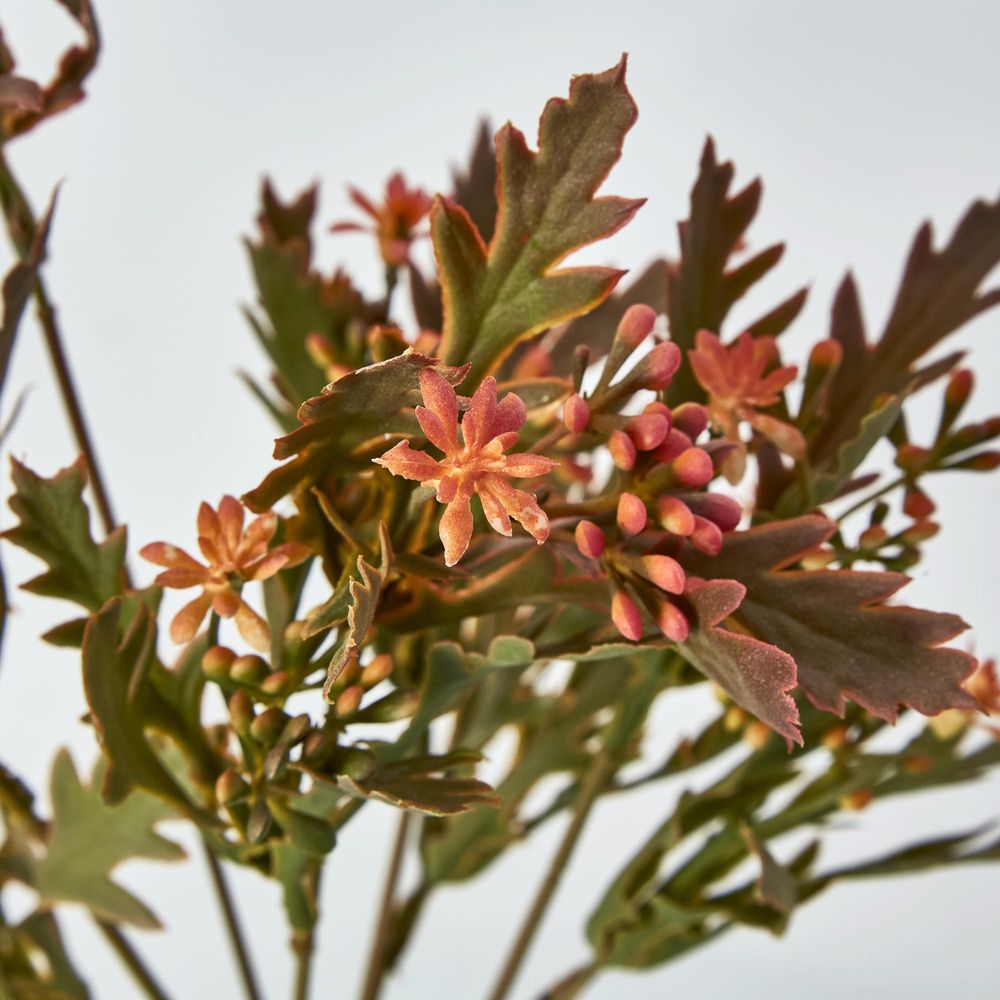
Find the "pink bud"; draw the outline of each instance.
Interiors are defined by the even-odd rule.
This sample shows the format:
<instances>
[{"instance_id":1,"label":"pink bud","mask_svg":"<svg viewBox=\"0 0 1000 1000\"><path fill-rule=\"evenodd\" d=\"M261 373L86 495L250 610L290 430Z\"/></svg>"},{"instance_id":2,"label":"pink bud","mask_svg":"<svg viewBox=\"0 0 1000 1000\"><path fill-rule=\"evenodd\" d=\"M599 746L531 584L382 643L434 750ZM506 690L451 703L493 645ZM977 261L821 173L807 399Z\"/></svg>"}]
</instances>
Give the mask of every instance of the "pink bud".
<instances>
[{"instance_id":1,"label":"pink bud","mask_svg":"<svg viewBox=\"0 0 1000 1000\"><path fill-rule=\"evenodd\" d=\"M664 636L675 642L683 642L687 639L690 632L690 626L684 614L675 605L668 601L663 601L658 609L657 624Z\"/></svg>"},{"instance_id":2,"label":"pink bud","mask_svg":"<svg viewBox=\"0 0 1000 1000\"><path fill-rule=\"evenodd\" d=\"M695 526L694 515L688 506L681 500L673 496L666 495L659 498L657 502L657 509L660 523L666 531L679 536L685 537L691 534Z\"/></svg>"},{"instance_id":3,"label":"pink bud","mask_svg":"<svg viewBox=\"0 0 1000 1000\"><path fill-rule=\"evenodd\" d=\"M930 450L913 444L905 443L898 448L895 459L895 464L904 471L911 472L921 471L930 457Z\"/></svg>"},{"instance_id":4,"label":"pink bud","mask_svg":"<svg viewBox=\"0 0 1000 1000\"><path fill-rule=\"evenodd\" d=\"M611 605L611 614L612 620L618 630L624 637L633 641L638 641L642 636L642 624L640 612L634 601L625 591L619 589L614 592Z\"/></svg>"},{"instance_id":5,"label":"pink bud","mask_svg":"<svg viewBox=\"0 0 1000 1000\"><path fill-rule=\"evenodd\" d=\"M585 520L581 520L576 527L574 535L577 547L584 556L595 559L599 559L605 548L605 538L603 532L595 523Z\"/></svg>"},{"instance_id":6,"label":"pink bud","mask_svg":"<svg viewBox=\"0 0 1000 1000\"><path fill-rule=\"evenodd\" d=\"M665 341L654 346L635 368L635 376L646 388L658 390L666 387L681 364L681 352L674 342Z\"/></svg>"},{"instance_id":7,"label":"pink bud","mask_svg":"<svg viewBox=\"0 0 1000 1000\"><path fill-rule=\"evenodd\" d=\"M629 307L623 315L617 329L617 337L629 347L635 349L649 334L655 325L657 313L650 306L642 304L636 304Z\"/></svg>"},{"instance_id":8,"label":"pink bud","mask_svg":"<svg viewBox=\"0 0 1000 1000\"><path fill-rule=\"evenodd\" d=\"M672 412L673 426L686 434L694 441L708 426L708 414L706 409L700 404L688 402L676 407Z\"/></svg>"},{"instance_id":9,"label":"pink bud","mask_svg":"<svg viewBox=\"0 0 1000 1000\"><path fill-rule=\"evenodd\" d=\"M610 434L608 444L612 459L616 467L624 471L629 471L634 467L636 459L636 448L630 437L624 431L616 430Z\"/></svg>"},{"instance_id":10,"label":"pink bud","mask_svg":"<svg viewBox=\"0 0 1000 1000\"><path fill-rule=\"evenodd\" d=\"M675 594L683 593L685 585L685 574L683 569L677 561L669 556L663 555L648 555L641 558L643 575L663 591Z\"/></svg>"},{"instance_id":11,"label":"pink bud","mask_svg":"<svg viewBox=\"0 0 1000 1000\"><path fill-rule=\"evenodd\" d=\"M564 425L571 433L578 434L584 430L589 422L590 414L589 406L579 394L574 393L568 397L564 405L563 418Z\"/></svg>"},{"instance_id":12,"label":"pink bud","mask_svg":"<svg viewBox=\"0 0 1000 1000\"><path fill-rule=\"evenodd\" d=\"M843 349L840 343L833 339L826 339L815 344L811 351L808 364L810 368L833 368L840 365L843 355Z\"/></svg>"},{"instance_id":13,"label":"pink bud","mask_svg":"<svg viewBox=\"0 0 1000 1000\"><path fill-rule=\"evenodd\" d=\"M721 550L723 542L723 537L720 529L715 523L700 516L694 516L695 526L689 538L692 545L701 552L710 556L717 555Z\"/></svg>"},{"instance_id":14,"label":"pink bud","mask_svg":"<svg viewBox=\"0 0 1000 1000\"><path fill-rule=\"evenodd\" d=\"M686 450L692 447L692 440L687 434L677 428L673 428L668 433L666 437L653 456L657 462L670 462Z\"/></svg>"},{"instance_id":15,"label":"pink bud","mask_svg":"<svg viewBox=\"0 0 1000 1000\"><path fill-rule=\"evenodd\" d=\"M655 413L644 413L630 419L628 426L628 432L637 448L642 451L648 451L652 450L661 444L670 430L670 421L661 414Z\"/></svg>"},{"instance_id":16,"label":"pink bud","mask_svg":"<svg viewBox=\"0 0 1000 1000\"><path fill-rule=\"evenodd\" d=\"M735 500L723 494L717 493L703 493L692 496L689 502L695 513L713 522L724 532L732 531L739 525L743 513L741 505Z\"/></svg>"},{"instance_id":17,"label":"pink bud","mask_svg":"<svg viewBox=\"0 0 1000 1000\"><path fill-rule=\"evenodd\" d=\"M653 401L644 406L643 411L644 414L657 413L665 417L669 421L673 420L670 408L660 401Z\"/></svg>"},{"instance_id":18,"label":"pink bud","mask_svg":"<svg viewBox=\"0 0 1000 1000\"><path fill-rule=\"evenodd\" d=\"M617 511L617 522L621 531L627 538L641 533L647 525L647 513L645 503L638 497L630 493L623 493L619 500Z\"/></svg>"},{"instance_id":19,"label":"pink bud","mask_svg":"<svg viewBox=\"0 0 1000 1000\"><path fill-rule=\"evenodd\" d=\"M934 513L936 506L928 496L919 489L914 488L907 491L904 500L903 509L906 514L916 520L922 520L928 518Z\"/></svg>"},{"instance_id":20,"label":"pink bud","mask_svg":"<svg viewBox=\"0 0 1000 1000\"><path fill-rule=\"evenodd\" d=\"M714 470L711 458L705 450L696 446L687 449L675 458L671 465L671 470L675 479L680 485L693 488L705 485L713 478Z\"/></svg>"}]
</instances>

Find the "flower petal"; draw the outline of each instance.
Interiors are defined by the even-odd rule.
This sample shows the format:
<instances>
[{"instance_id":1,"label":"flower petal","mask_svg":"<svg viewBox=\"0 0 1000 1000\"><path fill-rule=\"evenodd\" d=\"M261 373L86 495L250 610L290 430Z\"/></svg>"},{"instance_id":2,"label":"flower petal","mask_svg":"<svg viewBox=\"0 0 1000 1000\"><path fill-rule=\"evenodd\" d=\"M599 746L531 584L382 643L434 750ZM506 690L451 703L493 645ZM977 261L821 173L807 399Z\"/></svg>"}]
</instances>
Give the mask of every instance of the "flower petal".
<instances>
[{"instance_id":1,"label":"flower petal","mask_svg":"<svg viewBox=\"0 0 1000 1000\"><path fill-rule=\"evenodd\" d=\"M495 496L486 483L479 483L477 491L480 498L485 516L493 529L504 536L511 536L512 530L510 519L500 500Z\"/></svg>"},{"instance_id":2,"label":"flower petal","mask_svg":"<svg viewBox=\"0 0 1000 1000\"><path fill-rule=\"evenodd\" d=\"M488 437L492 438L504 434L519 431L527 418L527 409L522 399L514 393L508 393L499 402L493 419L488 429Z\"/></svg>"},{"instance_id":3,"label":"flower petal","mask_svg":"<svg viewBox=\"0 0 1000 1000\"><path fill-rule=\"evenodd\" d=\"M154 542L143 547L139 553L141 557L157 565L172 568L184 568L194 570L202 570L206 568L182 549L165 542Z\"/></svg>"},{"instance_id":4,"label":"flower petal","mask_svg":"<svg viewBox=\"0 0 1000 1000\"><path fill-rule=\"evenodd\" d=\"M270 632L266 623L246 602L241 600L235 614L237 628L240 634L247 643L260 652L267 652L270 646Z\"/></svg>"},{"instance_id":5,"label":"flower petal","mask_svg":"<svg viewBox=\"0 0 1000 1000\"><path fill-rule=\"evenodd\" d=\"M209 609L212 600L210 595L204 591L201 595L184 606L173 619L170 625L170 634L172 641L179 644L191 641L195 636L201 623Z\"/></svg>"},{"instance_id":6,"label":"flower petal","mask_svg":"<svg viewBox=\"0 0 1000 1000\"><path fill-rule=\"evenodd\" d=\"M433 411L423 406L416 406L415 415L424 434L430 443L445 453L450 453L458 449L455 426L447 427Z\"/></svg>"},{"instance_id":7,"label":"flower petal","mask_svg":"<svg viewBox=\"0 0 1000 1000\"><path fill-rule=\"evenodd\" d=\"M500 502L509 515L519 522L538 544L542 544L549 536L549 523L547 517L538 504L537 500L531 493L514 488L503 476L496 474L488 474L481 477L477 484L477 491L482 492L484 488L489 490Z\"/></svg>"},{"instance_id":8,"label":"flower petal","mask_svg":"<svg viewBox=\"0 0 1000 1000\"><path fill-rule=\"evenodd\" d=\"M231 618L237 611L241 602L240 596L230 589L224 589L215 594L212 600L212 608L215 613L224 618Z\"/></svg>"},{"instance_id":9,"label":"flower petal","mask_svg":"<svg viewBox=\"0 0 1000 1000\"><path fill-rule=\"evenodd\" d=\"M561 464L557 461L544 456L531 453L520 453L506 456L506 464L503 471L505 475L515 478L532 478L546 473Z\"/></svg>"},{"instance_id":10,"label":"flower petal","mask_svg":"<svg viewBox=\"0 0 1000 1000\"><path fill-rule=\"evenodd\" d=\"M452 446L457 446L458 402L455 390L441 374L432 367L428 367L421 370L419 378L421 393L425 407L437 417L448 436Z\"/></svg>"},{"instance_id":11,"label":"flower petal","mask_svg":"<svg viewBox=\"0 0 1000 1000\"><path fill-rule=\"evenodd\" d=\"M170 588L183 589L195 586L203 586L210 577L210 571L203 567L193 568L185 566L177 566L166 570L158 575L155 580L156 585Z\"/></svg>"},{"instance_id":12,"label":"flower petal","mask_svg":"<svg viewBox=\"0 0 1000 1000\"><path fill-rule=\"evenodd\" d=\"M273 511L269 511L253 520L248 526L239 545L235 556L237 563L252 561L264 554L277 529L278 521L277 515Z\"/></svg>"},{"instance_id":13,"label":"flower petal","mask_svg":"<svg viewBox=\"0 0 1000 1000\"><path fill-rule=\"evenodd\" d=\"M480 447L486 444L491 436L488 432L491 428L497 412L496 391L496 380L491 376L487 376L474 393L468 410L463 417L462 426L463 440L467 447Z\"/></svg>"},{"instance_id":14,"label":"flower petal","mask_svg":"<svg viewBox=\"0 0 1000 1000\"><path fill-rule=\"evenodd\" d=\"M214 541L221 534L221 527L220 522L215 510L206 502L202 502L199 508L197 519L198 534Z\"/></svg>"},{"instance_id":15,"label":"flower petal","mask_svg":"<svg viewBox=\"0 0 1000 1000\"><path fill-rule=\"evenodd\" d=\"M408 441L402 441L378 458L372 459L375 463L381 465L394 475L421 482L436 482L441 476L441 469L438 462L423 452L411 449Z\"/></svg>"},{"instance_id":16,"label":"flower petal","mask_svg":"<svg viewBox=\"0 0 1000 1000\"><path fill-rule=\"evenodd\" d=\"M469 495L460 494L448 504L440 522L439 533L444 547L446 565L450 567L456 564L468 549L474 527Z\"/></svg>"},{"instance_id":17,"label":"flower petal","mask_svg":"<svg viewBox=\"0 0 1000 1000\"><path fill-rule=\"evenodd\" d=\"M202 553L208 561L210 565L217 566L223 562L224 557L222 552L216 543L216 539L220 536L211 536L199 535L198 540L198 544Z\"/></svg>"},{"instance_id":18,"label":"flower petal","mask_svg":"<svg viewBox=\"0 0 1000 1000\"><path fill-rule=\"evenodd\" d=\"M218 509L218 515L229 557L234 557L239 546L243 531L244 517L244 509L240 501L230 495L226 495L221 499Z\"/></svg>"}]
</instances>

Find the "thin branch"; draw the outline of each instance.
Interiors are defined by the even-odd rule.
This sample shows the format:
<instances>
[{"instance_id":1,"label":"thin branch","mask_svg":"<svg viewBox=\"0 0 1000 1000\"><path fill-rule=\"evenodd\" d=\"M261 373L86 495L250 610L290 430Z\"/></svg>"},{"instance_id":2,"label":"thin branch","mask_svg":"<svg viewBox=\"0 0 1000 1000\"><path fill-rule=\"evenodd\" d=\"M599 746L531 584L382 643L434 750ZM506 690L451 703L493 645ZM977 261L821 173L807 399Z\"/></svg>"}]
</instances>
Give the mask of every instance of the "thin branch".
<instances>
[{"instance_id":1,"label":"thin branch","mask_svg":"<svg viewBox=\"0 0 1000 1000\"><path fill-rule=\"evenodd\" d=\"M362 1000L377 1000L385 970L383 961L392 925L392 916L397 884L402 866L409 825L409 814L404 811L400 817L391 853L379 910L376 920L364 983L361 995Z\"/></svg>"},{"instance_id":2,"label":"thin branch","mask_svg":"<svg viewBox=\"0 0 1000 1000\"><path fill-rule=\"evenodd\" d=\"M169 1000L168 996L157 982L150 971L128 940L117 926L107 921L95 918L97 926L149 1000Z\"/></svg>"},{"instance_id":3,"label":"thin branch","mask_svg":"<svg viewBox=\"0 0 1000 1000\"><path fill-rule=\"evenodd\" d=\"M312 961L315 951L314 946L315 936L313 930L302 932L294 932L292 938L292 948L295 955L295 976L293 988L293 1000L308 1000Z\"/></svg>"},{"instance_id":4,"label":"thin branch","mask_svg":"<svg viewBox=\"0 0 1000 1000\"><path fill-rule=\"evenodd\" d=\"M545 914L578 841L593 805L615 767L611 755L603 748L594 758L580 791L572 818L556 853L489 996L489 1000L504 1000L518 973L534 936Z\"/></svg>"},{"instance_id":5,"label":"thin branch","mask_svg":"<svg viewBox=\"0 0 1000 1000\"><path fill-rule=\"evenodd\" d=\"M220 862L207 842L203 838L202 843L204 855L208 866L216 896L222 912L230 944L238 965L245 993L249 1000L261 1000L262 996L258 987L245 942L232 899Z\"/></svg>"},{"instance_id":6,"label":"thin branch","mask_svg":"<svg viewBox=\"0 0 1000 1000\"><path fill-rule=\"evenodd\" d=\"M539 996L538 1000L575 1000L582 990L594 977L600 971L600 967L595 960L573 970L547 989Z\"/></svg>"}]
</instances>

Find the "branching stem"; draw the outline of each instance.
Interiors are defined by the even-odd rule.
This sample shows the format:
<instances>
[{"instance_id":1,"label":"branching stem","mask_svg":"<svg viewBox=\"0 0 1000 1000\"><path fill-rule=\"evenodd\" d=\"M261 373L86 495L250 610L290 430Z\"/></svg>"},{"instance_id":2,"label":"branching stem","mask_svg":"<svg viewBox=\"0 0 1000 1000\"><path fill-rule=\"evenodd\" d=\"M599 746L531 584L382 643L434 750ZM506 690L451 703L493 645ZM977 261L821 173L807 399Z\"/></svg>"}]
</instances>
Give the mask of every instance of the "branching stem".
<instances>
[{"instance_id":1,"label":"branching stem","mask_svg":"<svg viewBox=\"0 0 1000 1000\"><path fill-rule=\"evenodd\" d=\"M119 928L113 923L95 918L95 922L107 941L126 967L145 996L152 1000L169 1000L168 996L160 986L149 969Z\"/></svg>"}]
</instances>

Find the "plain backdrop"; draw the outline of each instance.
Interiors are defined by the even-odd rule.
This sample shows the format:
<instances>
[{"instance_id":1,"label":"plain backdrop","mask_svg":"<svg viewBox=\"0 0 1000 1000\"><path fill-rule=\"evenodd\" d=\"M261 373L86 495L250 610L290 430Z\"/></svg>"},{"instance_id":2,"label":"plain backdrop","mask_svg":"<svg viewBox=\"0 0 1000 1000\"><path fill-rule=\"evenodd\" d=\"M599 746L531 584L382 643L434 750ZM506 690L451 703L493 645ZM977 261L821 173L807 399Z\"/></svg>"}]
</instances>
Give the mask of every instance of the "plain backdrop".
<instances>
[{"instance_id":1,"label":"plain backdrop","mask_svg":"<svg viewBox=\"0 0 1000 1000\"><path fill-rule=\"evenodd\" d=\"M233 375L236 368L267 372L238 308L254 296L240 236L251 232L261 177L269 173L285 196L320 178L322 226L351 212L343 187L349 180L374 193L394 168L431 190L448 190L451 166L464 160L479 116L515 121L532 138L546 98L564 93L572 73L605 69L629 50L629 81L641 114L606 191L650 199L628 228L586 257L636 269L654 254L673 252L704 137L710 132L744 183L760 173L767 186L752 245L787 239L787 258L740 315L747 318L807 282L812 296L785 350L800 360L809 341L824 335L833 290L848 267L859 280L871 329L886 316L912 233L928 217L943 238L973 197L995 197L1000 179L996 46L1000 9L993 2L655 2L356 3L248 0L97 1L106 46L85 103L8 149L38 207L63 178L47 273L118 512L129 524L131 553L153 538L192 544L196 504L250 488L270 467L270 421ZM644 974L609 973L591 991L594 998L996 997L998 870L971 865L961 870L836 888L796 914L784 940L742 930L672 966ZM473 883L441 892L387 994L391 998L477 997L483 994L563 827L556 821ZM62 607L16 591L0 679L0 756L43 789L55 745L69 745L82 769L94 759L74 654L39 645L37 633L67 617ZM945 526L905 595L908 603L961 613L976 628L961 639L986 654L1000 650L996 582L998 479L954 476L934 483ZM514 993L525 1000L586 956L581 924L621 861L658 823L683 785L672 782L599 808ZM119 877L152 904L171 931L137 935L139 946L179 999L240 996L199 858L182 865L126 864ZM356 992L393 821L390 809L372 805L347 830L325 874L315 997L350 997ZM877 806L840 825L825 856L832 862L996 818L1000 779ZM26 405L3 449L48 475L75 457L33 319L22 330L2 412L26 389ZM268 997L287 996L290 968L278 890L250 873L232 873ZM74 28L54 1L1 0L3 27L27 74L45 77ZM132 997L135 991L82 914L69 914L72 947L101 1000ZM969 413L981 419L995 402L1000 315L994 311L949 343L971 348L981 384ZM369 241L316 233L322 266L343 262L376 294L381 270ZM656 715L659 747L695 725L703 705L681 699ZM2 559L12 584L37 572L36 561L5 545ZM932 390L916 426L929 429L938 405ZM193 847L188 830L170 831Z\"/></svg>"}]
</instances>

